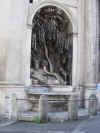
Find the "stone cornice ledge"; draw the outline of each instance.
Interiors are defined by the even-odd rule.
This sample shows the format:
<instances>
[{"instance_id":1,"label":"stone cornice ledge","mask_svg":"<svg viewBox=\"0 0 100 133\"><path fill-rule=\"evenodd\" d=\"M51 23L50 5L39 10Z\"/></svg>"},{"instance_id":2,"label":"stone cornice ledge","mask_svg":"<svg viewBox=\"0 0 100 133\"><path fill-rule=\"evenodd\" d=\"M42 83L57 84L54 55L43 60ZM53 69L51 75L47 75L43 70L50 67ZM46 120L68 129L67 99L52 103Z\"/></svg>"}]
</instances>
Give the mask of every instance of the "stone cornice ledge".
<instances>
[{"instance_id":1,"label":"stone cornice ledge","mask_svg":"<svg viewBox=\"0 0 100 133\"><path fill-rule=\"evenodd\" d=\"M17 82L0 82L0 88L25 88L25 85L23 83Z\"/></svg>"},{"instance_id":2,"label":"stone cornice ledge","mask_svg":"<svg viewBox=\"0 0 100 133\"><path fill-rule=\"evenodd\" d=\"M85 85L80 85L80 87L84 87L83 88L91 90L96 89L97 85L98 84L83 84Z\"/></svg>"}]
</instances>

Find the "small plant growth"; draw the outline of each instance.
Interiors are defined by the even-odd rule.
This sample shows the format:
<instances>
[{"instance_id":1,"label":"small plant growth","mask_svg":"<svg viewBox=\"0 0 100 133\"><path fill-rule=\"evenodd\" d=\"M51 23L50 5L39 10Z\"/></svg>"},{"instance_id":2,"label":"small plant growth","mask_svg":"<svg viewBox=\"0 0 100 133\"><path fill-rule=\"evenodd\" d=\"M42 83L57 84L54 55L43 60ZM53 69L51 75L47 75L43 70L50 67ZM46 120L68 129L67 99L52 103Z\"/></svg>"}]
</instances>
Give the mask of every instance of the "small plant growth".
<instances>
[{"instance_id":1,"label":"small plant growth","mask_svg":"<svg viewBox=\"0 0 100 133\"><path fill-rule=\"evenodd\" d=\"M35 117L33 121L35 123L41 124L40 123L40 119L37 117Z\"/></svg>"}]
</instances>

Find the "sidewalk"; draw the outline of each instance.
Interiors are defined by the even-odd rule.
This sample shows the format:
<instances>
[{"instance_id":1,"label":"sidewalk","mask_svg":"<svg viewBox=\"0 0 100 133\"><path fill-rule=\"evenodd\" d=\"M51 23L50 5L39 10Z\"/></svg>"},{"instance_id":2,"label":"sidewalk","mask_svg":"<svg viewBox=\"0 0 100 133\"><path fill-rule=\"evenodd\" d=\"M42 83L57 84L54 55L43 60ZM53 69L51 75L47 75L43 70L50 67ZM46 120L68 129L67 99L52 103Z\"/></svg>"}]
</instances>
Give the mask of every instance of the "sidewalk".
<instances>
[{"instance_id":1,"label":"sidewalk","mask_svg":"<svg viewBox=\"0 0 100 133\"><path fill-rule=\"evenodd\" d=\"M87 120L86 120L79 124L76 128L72 133L100 133L100 113L99 115L92 117Z\"/></svg>"},{"instance_id":2,"label":"sidewalk","mask_svg":"<svg viewBox=\"0 0 100 133\"><path fill-rule=\"evenodd\" d=\"M88 118L84 119L75 121L67 121L62 123L58 122L60 123L50 123L40 124L36 124L32 122L21 122L21 121L11 124L13 125L8 125L4 127L0 127L0 133L100 133L100 114L96 115L98 116L93 116L87 119Z\"/></svg>"},{"instance_id":3,"label":"sidewalk","mask_svg":"<svg viewBox=\"0 0 100 133\"><path fill-rule=\"evenodd\" d=\"M17 122L13 120L10 120L6 118L0 116L0 128L8 126L13 124Z\"/></svg>"},{"instance_id":4,"label":"sidewalk","mask_svg":"<svg viewBox=\"0 0 100 133\"><path fill-rule=\"evenodd\" d=\"M76 127L83 121L85 120L79 120L77 121L69 121L62 123L51 123L41 124L37 124L30 122L18 122L8 126L0 128L0 133L72 133L73 129L74 131Z\"/></svg>"}]
</instances>

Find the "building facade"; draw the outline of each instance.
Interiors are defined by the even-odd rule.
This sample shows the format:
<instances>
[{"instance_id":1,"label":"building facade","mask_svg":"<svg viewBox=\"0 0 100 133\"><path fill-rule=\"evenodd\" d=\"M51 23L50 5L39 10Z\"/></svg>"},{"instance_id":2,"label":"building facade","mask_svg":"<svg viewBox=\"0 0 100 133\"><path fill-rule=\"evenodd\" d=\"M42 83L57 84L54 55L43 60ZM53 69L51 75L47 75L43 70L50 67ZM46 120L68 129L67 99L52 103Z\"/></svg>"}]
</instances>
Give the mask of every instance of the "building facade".
<instances>
[{"instance_id":1,"label":"building facade","mask_svg":"<svg viewBox=\"0 0 100 133\"><path fill-rule=\"evenodd\" d=\"M96 94L99 99L99 91L96 90L96 86L100 79L99 72L100 63L99 62L99 24L99 4L100 6L99 0L42 0L35 0L31 1L27 0L7 0L9 1L2 0L0 6L0 63L0 99L1 97L0 103L3 110L8 107L8 101L5 102L3 99L5 96L9 96L14 93L16 94L17 98L22 99L27 99L27 93L25 90L33 86L30 78L31 64L31 53L32 47L31 49L32 40L33 20L38 11L46 7L50 7L50 6L58 8L63 11L67 19L70 23L72 27L66 31L71 31L72 35L72 43L73 47L72 58L72 67L71 65L72 72L71 74L72 82L70 86L64 85L64 91L73 90L80 92L80 98L88 98L91 93ZM26 100L24 101L18 101L18 107L19 111L26 111L32 107L30 103Z\"/></svg>"}]
</instances>

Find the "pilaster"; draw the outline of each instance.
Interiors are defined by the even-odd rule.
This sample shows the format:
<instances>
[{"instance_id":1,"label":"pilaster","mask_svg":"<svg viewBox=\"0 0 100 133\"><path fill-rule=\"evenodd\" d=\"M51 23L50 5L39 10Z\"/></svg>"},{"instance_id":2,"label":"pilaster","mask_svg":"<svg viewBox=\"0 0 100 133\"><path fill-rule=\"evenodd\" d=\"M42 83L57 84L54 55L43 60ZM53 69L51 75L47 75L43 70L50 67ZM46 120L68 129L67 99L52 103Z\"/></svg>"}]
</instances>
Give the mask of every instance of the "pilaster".
<instances>
[{"instance_id":1,"label":"pilaster","mask_svg":"<svg viewBox=\"0 0 100 133\"><path fill-rule=\"evenodd\" d=\"M90 98L88 97L92 94L96 94L97 92L96 87L98 75L98 67L99 69L98 64L99 60L98 60L99 58L98 53L99 53L98 49L99 43L98 39L97 39L99 34L98 21L98 12L97 14L98 6L98 0L86 0L86 4L85 17L86 15L85 20L85 27L86 31L85 31L86 47L86 56L85 69L84 73L85 71L85 80L84 84L85 92L85 98ZM88 105L86 101L86 106Z\"/></svg>"},{"instance_id":2,"label":"pilaster","mask_svg":"<svg viewBox=\"0 0 100 133\"><path fill-rule=\"evenodd\" d=\"M78 74L77 72L78 76L77 74L78 78L78 85L83 85L84 83L84 75L85 61L85 57L86 53L85 46L86 43L84 42L86 41L85 38L85 8L86 0L79 0L78 7L78 15L79 13L78 18Z\"/></svg>"},{"instance_id":3,"label":"pilaster","mask_svg":"<svg viewBox=\"0 0 100 133\"><path fill-rule=\"evenodd\" d=\"M87 1L86 2L86 18L85 25L86 31L85 35L86 41L86 64L85 79L85 84L92 87L92 85L95 86L96 82L96 78L97 62L97 42L96 38L97 32L96 14L96 2L98 1L94 0L89 0Z\"/></svg>"}]
</instances>

